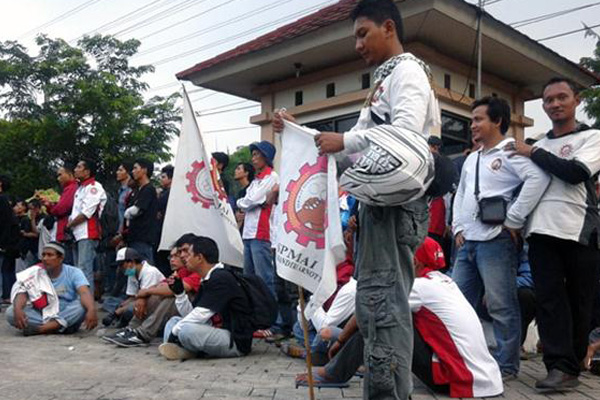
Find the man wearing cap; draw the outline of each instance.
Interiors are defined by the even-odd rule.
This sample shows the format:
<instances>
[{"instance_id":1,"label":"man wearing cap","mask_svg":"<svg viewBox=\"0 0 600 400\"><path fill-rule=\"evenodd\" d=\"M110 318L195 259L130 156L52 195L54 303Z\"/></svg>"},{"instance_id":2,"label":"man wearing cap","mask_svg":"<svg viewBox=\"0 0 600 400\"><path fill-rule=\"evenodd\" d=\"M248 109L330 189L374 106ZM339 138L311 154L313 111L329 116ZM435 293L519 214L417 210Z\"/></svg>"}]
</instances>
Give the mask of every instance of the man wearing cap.
<instances>
[{"instance_id":1,"label":"man wearing cap","mask_svg":"<svg viewBox=\"0 0 600 400\"><path fill-rule=\"evenodd\" d=\"M156 285L165 279L164 275L155 267L149 264L137 250L129 247L125 247L120 249L117 253L116 258L116 262L120 265L128 279L126 291L128 298L123 301L115 311L103 320L103 325L110 325L115 318L121 318L128 311L138 315L142 314L145 308L145 298L137 298L137 294L144 289L148 289Z\"/></svg>"},{"instance_id":2,"label":"man wearing cap","mask_svg":"<svg viewBox=\"0 0 600 400\"><path fill-rule=\"evenodd\" d=\"M25 336L40 334L63 333L72 333L78 330L79 326L83 323L87 330L92 330L97 324L97 316L93 298L89 287L89 283L80 269L63 263L65 251L64 247L56 242L49 242L43 249L42 255L43 270L39 265L35 265L20 273L13 289L13 304L7 311L7 319L10 324L23 332ZM36 276L35 281L42 285L44 280L44 268L52 287L42 290L33 288L26 282L27 278ZM51 301L58 299L58 313L48 317L44 312L46 308L52 306ZM35 300L31 301L30 294L37 294Z\"/></svg>"},{"instance_id":3,"label":"man wearing cap","mask_svg":"<svg viewBox=\"0 0 600 400\"><path fill-rule=\"evenodd\" d=\"M245 213L242 236L244 243L244 273L258 275L264 281L275 297L274 276L274 269L271 252L271 239L270 235L273 205L269 195L272 191L277 190L279 179L273 168L273 162L276 150L274 146L266 140L250 144L250 149L252 156L252 163L256 172L255 178L247 188L245 196L237 201L237 207Z\"/></svg>"}]
</instances>

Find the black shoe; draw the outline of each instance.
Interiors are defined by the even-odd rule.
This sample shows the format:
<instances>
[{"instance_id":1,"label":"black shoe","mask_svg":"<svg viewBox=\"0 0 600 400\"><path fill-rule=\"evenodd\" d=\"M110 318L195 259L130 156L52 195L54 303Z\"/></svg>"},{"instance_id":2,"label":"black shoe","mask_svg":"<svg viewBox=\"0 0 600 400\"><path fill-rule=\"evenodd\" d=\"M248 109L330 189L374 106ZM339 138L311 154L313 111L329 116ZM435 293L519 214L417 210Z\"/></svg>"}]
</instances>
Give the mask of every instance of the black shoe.
<instances>
[{"instance_id":1,"label":"black shoe","mask_svg":"<svg viewBox=\"0 0 600 400\"><path fill-rule=\"evenodd\" d=\"M131 328L126 328L119 330L111 334L103 335L101 339L108 342L113 343L113 341L112 340L118 337L123 337L129 333L130 329Z\"/></svg>"},{"instance_id":2,"label":"black shoe","mask_svg":"<svg viewBox=\"0 0 600 400\"><path fill-rule=\"evenodd\" d=\"M579 385L579 381L577 376L568 374L557 369L553 369L548 372L547 377L542 380L536 381L535 385L536 389L544 391L559 391L571 389Z\"/></svg>"},{"instance_id":3,"label":"black shoe","mask_svg":"<svg viewBox=\"0 0 600 400\"><path fill-rule=\"evenodd\" d=\"M123 335L115 337L110 340L108 340L120 347L132 347L147 346L149 342L147 342L142 338L133 330L130 330Z\"/></svg>"},{"instance_id":4,"label":"black shoe","mask_svg":"<svg viewBox=\"0 0 600 400\"><path fill-rule=\"evenodd\" d=\"M114 313L111 313L102 319L102 324L106 327L110 326L117 317L118 316Z\"/></svg>"}]
</instances>

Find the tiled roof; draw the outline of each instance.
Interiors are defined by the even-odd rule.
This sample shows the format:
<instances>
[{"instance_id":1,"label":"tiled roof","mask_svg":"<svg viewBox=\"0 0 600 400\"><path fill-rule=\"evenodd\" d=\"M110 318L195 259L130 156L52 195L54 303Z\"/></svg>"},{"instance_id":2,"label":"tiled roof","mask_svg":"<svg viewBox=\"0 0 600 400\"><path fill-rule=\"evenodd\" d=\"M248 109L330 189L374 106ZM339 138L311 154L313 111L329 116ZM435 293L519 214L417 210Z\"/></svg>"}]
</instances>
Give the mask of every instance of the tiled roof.
<instances>
[{"instance_id":1,"label":"tiled roof","mask_svg":"<svg viewBox=\"0 0 600 400\"><path fill-rule=\"evenodd\" d=\"M213 66L220 63L249 53L267 48L279 43L295 38L340 21L347 19L358 0L340 0L339 2L311 14L237 47L176 74L178 79L185 79L191 75L199 71Z\"/></svg>"}]
</instances>

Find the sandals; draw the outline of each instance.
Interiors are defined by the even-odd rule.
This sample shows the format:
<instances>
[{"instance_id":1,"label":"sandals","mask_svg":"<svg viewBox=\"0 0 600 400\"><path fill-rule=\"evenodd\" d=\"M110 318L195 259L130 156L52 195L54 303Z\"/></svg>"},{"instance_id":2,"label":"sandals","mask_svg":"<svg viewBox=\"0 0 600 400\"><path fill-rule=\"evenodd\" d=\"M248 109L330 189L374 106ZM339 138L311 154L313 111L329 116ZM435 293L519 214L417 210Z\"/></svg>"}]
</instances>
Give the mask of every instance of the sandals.
<instances>
[{"instance_id":1,"label":"sandals","mask_svg":"<svg viewBox=\"0 0 600 400\"><path fill-rule=\"evenodd\" d=\"M326 378L315 372L312 373L313 379L313 386L319 388L346 388L350 386L350 384L346 382L336 382L328 381ZM296 388L301 387L308 387L308 374L306 373L296 375L295 384Z\"/></svg>"}]
</instances>

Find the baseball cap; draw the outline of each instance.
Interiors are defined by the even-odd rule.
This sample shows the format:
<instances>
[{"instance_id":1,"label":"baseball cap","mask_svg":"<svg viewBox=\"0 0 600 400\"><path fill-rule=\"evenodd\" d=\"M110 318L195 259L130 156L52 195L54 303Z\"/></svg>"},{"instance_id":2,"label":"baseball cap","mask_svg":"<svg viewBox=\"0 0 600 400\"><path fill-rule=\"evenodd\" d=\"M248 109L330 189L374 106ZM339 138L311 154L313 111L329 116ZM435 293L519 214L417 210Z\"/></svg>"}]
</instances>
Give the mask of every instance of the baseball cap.
<instances>
[{"instance_id":1,"label":"baseball cap","mask_svg":"<svg viewBox=\"0 0 600 400\"><path fill-rule=\"evenodd\" d=\"M263 140L265 141L251 143L249 147L250 151L257 150L264 156L266 160L268 165L272 167L276 151L275 147L269 141Z\"/></svg>"},{"instance_id":2,"label":"baseball cap","mask_svg":"<svg viewBox=\"0 0 600 400\"><path fill-rule=\"evenodd\" d=\"M128 248L127 247L119 249L116 255L116 261L117 263L121 263L125 261L135 260L139 260L143 259L139 252L132 248Z\"/></svg>"},{"instance_id":3,"label":"baseball cap","mask_svg":"<svg viewBox=\"0 0 600 400\"><path fill-rule=\"evenodd\" d=\"M416 250L415 255L416 260L424 264L424 267L430 271L438 270L445 267L445 260L442 248L435 240L427 236L424 241L418 249Z\"/></svg>"}]
</instances>

